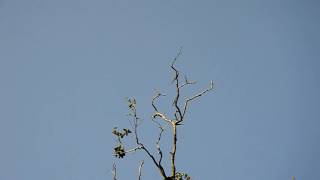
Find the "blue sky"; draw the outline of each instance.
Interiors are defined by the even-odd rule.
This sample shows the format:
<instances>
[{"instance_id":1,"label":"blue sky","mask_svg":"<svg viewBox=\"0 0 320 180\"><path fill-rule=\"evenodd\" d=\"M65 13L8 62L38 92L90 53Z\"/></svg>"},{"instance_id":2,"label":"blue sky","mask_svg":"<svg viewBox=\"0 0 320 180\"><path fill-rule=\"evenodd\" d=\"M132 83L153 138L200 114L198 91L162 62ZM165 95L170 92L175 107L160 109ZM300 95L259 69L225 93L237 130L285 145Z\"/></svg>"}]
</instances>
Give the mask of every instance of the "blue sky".
<instances>
[{"instance_id":1,"label":"blue sky","mask_svg":"<svg viewBox=\"0 0 320 180\"><path fill-rule=\"evenodd\" d=\"M315 0L210 0L205 1L177 0L90 0L41 0L0 0L0 175L1 180L94 180L111 179L110 171L113 162L117 162L119 179L132 179L136 175L139 161L145 157L139 152L119 161L111 156L115 143L110 130L115 126L128 127L126 103L124 98L134 96L138 102L138 111L143 120L141 131L145 141L152 149L157 129L150 121L151 110L150 101L155 88L169 94L161 105L165 111L170 112L170 96L173 88L170 83L172 76L169 66L179 47L183 45L183 54L177 64L183 73L199 83L185 92L186 97L205 88L212 79L215 83L215 90L193 103L185 123L180 129L177 157L177 168L187 172L196 179L233 180L289 180L294 175L297 180L318 180L320 167L320 125L319 121L320 83L319 61L320 49L320 3ZM151 162L147 158L142 179L160 179ZM163 145L171 142L165 139Z\"/></svg>"}]
</instances>

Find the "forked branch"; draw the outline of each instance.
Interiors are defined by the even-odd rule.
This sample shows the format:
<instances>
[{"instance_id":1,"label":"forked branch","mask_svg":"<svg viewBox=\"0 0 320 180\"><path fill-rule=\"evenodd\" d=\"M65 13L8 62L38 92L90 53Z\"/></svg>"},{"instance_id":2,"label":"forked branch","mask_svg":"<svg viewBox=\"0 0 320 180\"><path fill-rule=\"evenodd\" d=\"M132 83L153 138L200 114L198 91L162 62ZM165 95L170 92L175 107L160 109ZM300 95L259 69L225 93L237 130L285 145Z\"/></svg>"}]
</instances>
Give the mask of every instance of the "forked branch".
<instances>
[{"instance_id":1,"label":"forked branch","mask_svg":"<svg viewBox=\"0 0 320 180\"><path fill-rule=\"evenodd\" d=\"M138 122L139 118L137 114L136 107L136 100L134 99L130 99L128 100L129 104L129 108L131 111L131 115L133 118L133 128L135 140L137 145L138 145L139 149L141 149L146 152L146 153L153 162L158 169L162 177L166 178L166 174L165 171L163 167L160 163L158 163L156 159L151 153L146 146L142 143L140 141L138 134Z\"/></svg>"},{"instance_id":2,"label":"forked branch","mask_svg":"<svg viewBox=\"0 0 320 180\"><path fill-rule=\"evenodd\" d=\"M211 81L209 87L203 91L191 97L186 99L183 110L183 113L182 118L183 116L182 120L183 119L187 111L187 110L189 103L197 98L198 98L203 95L209 91L213 89L213 81ZM178 123L179 123L183 121L178 121Z\"/></svg>"},{"instance_id":3,"label":"forked branch","mask_svg":"<svg viewBox=\"0 0 320 180\"><path fill-rule=\"evenodd\" d=\"M176 165L175 160L177 148L177 126L181 124L184 120L186 112L187 112L189 103L199 97L211 90L213 89L213 82L211 81L209 87L203 91L189 98L187 98L185 102L183 107L181 107L179 103L181 95L180 96L181 90L182 88L188 85L191 85L197 83L194 81L189 81L185 75L185 82L181 84L180 83L179 78L180 80L180 73L178 69L175 66L177 59L181 54L181 49L180 49L177 55L174 59L171 65L171 68L174 72L174 77L173 82L175 82L175 90L176 92L175 97L173 103L175 114L174 112L175 120L171 121L172 129L172 136L173 140L172 145L172 151L170 152L171 158L171 173L172 177L175 177L177 173L176 170ZM161 115L161 114L159 116L163 117Z\"/></svg>"},{"instance_id":4,"label":"forked branch","mask_svg":"<svg viewBox=\"0 0 320 180\"><path fill-rule=\"evenodd\" d=\"M185 179L191 179L190 176L185 173L177 172L176 161L177 144L178 136L178 125L182 125L182 121L183 122L190 103L213 89L213 83L211 80L209 87L193 96L186 98L183 103L180 102L181 96L181 90L187 86L192 85L197 82L188 80L186 76L184 76L184 82L183 79L180 83L180 71L176 68L175 64L177 60L182 54L181 47L177 54L174 58L170 66L174 73L174 77L172 81L174 84L175 90L175 94L173 98L173 117L169 117L165 112L163 112L157 107L156 102L161 96L166 96L158 91L152 98L151 104L154 110L152 117L152 121L157 124L160 131L159 132L157 140L155 141L156 149L158 155L157 159L153 154L140 140L138 132L138 128L140 120L137 114L136 105L136 99L128 99L129 105L130 114L129 114L132 118L130 122L132 126L134 139L137 146L134 148L125 151L121 139L128 135L128 134L132 132L128 129L123 129L123 131L118 131L116 127L113 131L113 134L117 136L119 145L115 148L114 148L116 156L121 158L125 156L126 153L133 152L140 150L144 151L147 155L148 158L150 158L159 171L161 176L165 180L182 180L182 176ZM163 123L168 124L172 129L172 146L169 159L171 163L171 173L167 176L166 172L162 164L162 161L165 156L161 148L160 143L164 129ZM139 166L137 179L141 180L142 168L144 164L144 161L141 161ZM116 180L116 167L114 163L112 172L113 176L113 180ZM158 118L162 121L157 121Z\"/></svg>"}]
</instances>

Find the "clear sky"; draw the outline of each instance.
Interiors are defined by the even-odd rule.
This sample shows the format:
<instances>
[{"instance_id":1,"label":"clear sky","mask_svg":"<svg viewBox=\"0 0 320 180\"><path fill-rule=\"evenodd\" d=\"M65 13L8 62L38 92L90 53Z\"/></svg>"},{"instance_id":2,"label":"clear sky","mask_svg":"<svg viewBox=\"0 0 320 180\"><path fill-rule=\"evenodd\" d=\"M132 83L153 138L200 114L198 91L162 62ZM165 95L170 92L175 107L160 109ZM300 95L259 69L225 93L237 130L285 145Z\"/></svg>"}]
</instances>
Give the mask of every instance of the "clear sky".
<instances>
[{"instance_id":1,"label":"clear sky","mask_svg":"<svg viewBox=\"0 0 320 180\"><path fill-rule=\"evenodd\" d=\"M297 180L320 180L320 108L320 58L320 2L315 0L107 0L0 0L0 180L98 180L111 179L110 171L113 161L117 163L119 180L134 179L137 173L138 163L144 156L140 153L133 154L124 160L119 161L112 156L112 149L115 144L111 131L113 126L128 127L125 97L136 96L138 103L138 112L144 120L141 129L145 141L151 149L158 129L150 123L151 110L150 101L155 88L170 95L172 75L169 66L179 47L183 45L183 54L176 65L191 79L198 80L198 84L190 88L185 95L190 95L206 87L211 79L215 82L215 90L193 103L185 123L180 129L177 157L177 166L179 170L188 172L196 180L289 180L294 175ZM151 162L146 159L143 180L160 179ZM169 96L161 105L167 111L171 106Z\"/></svg>"}]
</instances>

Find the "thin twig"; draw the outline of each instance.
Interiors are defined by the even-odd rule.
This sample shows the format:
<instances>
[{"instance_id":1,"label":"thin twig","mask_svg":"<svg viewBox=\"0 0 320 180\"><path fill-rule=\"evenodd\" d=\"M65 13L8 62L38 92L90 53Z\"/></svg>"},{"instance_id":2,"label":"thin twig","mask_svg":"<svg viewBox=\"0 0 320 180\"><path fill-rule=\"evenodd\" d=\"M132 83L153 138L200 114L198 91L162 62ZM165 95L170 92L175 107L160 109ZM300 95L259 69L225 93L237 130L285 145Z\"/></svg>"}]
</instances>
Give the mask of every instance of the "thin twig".
<instances>
[{"instance_id":1,"label":"thin twig","mask_svg":"<svg viewBox=\"0 0 320 180\"><path fill-rule=\"evenodd\" d=\"M212 82L211 80L210 85L208 88L201 92L197 94L190 98L186 98L188 99L185 101L184 109L183 107L183 113L182 117L184 117L186 113L189 102L190 102L195 99L201 96L209 91L213 89L213 80ZM178 121L178 123L182 122L182 120L180 121Z\"/></svg>"},{"instance_id":2,"label":"thin twig","mask_svg":"<svg viewBox=\"0 0 320 180\"><path fill-rule=\"evenodd\" d=\"M113 180L117 180L117 176L116 178L117 174L116 165L117 164L113 163L113 167L111 172L113 176Z\"/></svg>"},{"instance_id":3,"label":"thin twig","mask_svg":"<svg viewBox=\"0 0 320 180\"><path fill-rule=\"evenodd\" d=\"M182 54L182 47L180 47L178 51L178 52L174 58L174 59L171 64L171 68L176 72L174 79L173 78L172 83L177 79L179 74L177 70L174 66L174 65L177 60Z\"/></svg>"},{"instance_id":4,"label":"thin twig","mask_svg":"<svg viewBox=\"0 0 320 180\"><path fill-rule=\"evenodd\" d=\"M167 122L171 123L171 120L166 117L163 113L159 112L157 106L156 108L155 101L161 96L166 96L165 94L161 94L159 91L152 99L152 105L155 111L154 116L153 114L153 119L157 118L155 117L159 117L161 118ZM160 124L157 125L161 126Z\"/></svg>"},{"instance_id":5,"label":"thin twig","mask_svg":"<svg viewBox=\"0 0 320 180\"><path fill-rule=\"evenodd\" d=\"M139 146L134 148L133 148L124 152L128 153L133 152L134 152L140 149L142 149L141 146Z\"/></svg>"},{"instance_id":6,"label":"thin twig","mask_svg":"<svg viewBox=\"0 0 320 180\"><path fill-rule=\"evenodd\" d=\"M144 162L143 159L140 163L138 171L138 180L141 180L142 170L143 164L144 166Z\"/></svg>"},{"instance_id":7,"label":"thin twig","mask_svg":"<svg viewBox=\"0 0 320 180\"><path fill-rule=\"evenodd\" d=\"M196 84L196 81L189 81L185 75L185 83L179 86L179 89L183 88L184 86L189 85Z\"/></svg>"},{"instance_id":8,"label":"thin twig","mask_svg":"<svg viewBox=\"0 0 320 180\"><path fill-rule=\"evenodd\" d=\"M178 103L180 96L180 90L179 86L180 88L179 81L179 72L177 69L176 70L175 63L178 58L182 53L180 48L179 52L178 53L174 59L171 65L171 69L175 72L175 76L172 82L175 82L176 90L176 95L174 99L173 104L174 105L176 109L175 116L177 121L181 120L182 116L182 113L178 104L180 103ZM177 114L178 112L179 116L178 118Z\"/></svg>"},{"instance_id":9,"label":"thin twig","mask_svg":"<svg viewBox=\"0 0 320 180\"><path fill-rule=\"evenodd\" d=\"M152 99L152 105L155 111L159 111L158 110L154 103L155 103L156 100L161 96L166 96L166 95L159 92L157 92L157 93Z\"/></svg>"},{"instance_id":10,"label":"thin twig","mask_svg":"<svg viewBox=\"0 0 320 180\"><path fill-rule=\"evenodd\" d=\"M162 160L163 156L163 154L160 146L160 142L162 137L162 133L164 132L164 129L160 124L159 127L160 130L158 138L156 142L156 146L158 153L160 157L159 158L158 164L161 165Z\"/></svg>"}]
</instances>

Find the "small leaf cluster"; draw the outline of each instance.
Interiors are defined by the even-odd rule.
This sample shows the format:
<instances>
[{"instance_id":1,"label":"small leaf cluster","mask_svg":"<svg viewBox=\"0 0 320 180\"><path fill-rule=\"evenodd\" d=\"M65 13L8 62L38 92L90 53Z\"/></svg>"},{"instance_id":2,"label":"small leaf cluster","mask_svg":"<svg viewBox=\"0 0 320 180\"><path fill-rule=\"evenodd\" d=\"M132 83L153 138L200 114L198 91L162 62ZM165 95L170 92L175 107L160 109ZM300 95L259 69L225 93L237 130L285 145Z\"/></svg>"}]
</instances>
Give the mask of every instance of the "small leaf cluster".
<instances>
[{"instance_id":1,"label":"small leaf cluster","mask_svg":"<svg viewBox=\"0 0 320 180\"><path fill-rule=\"evenodd\" d=\"M126 153L124 148L121 144L117 146L114 148L114 155L118 158L123 158L124 157Z\"/></svg>"},{"instance_id":2,"label":"small leaf cluster","mask_svg":"<svg viewBox=\"0 0 320 180\"><path fill-rule=\"evenodd\" d=\"M118 131L116 127L114 128L113 128L112 132L117 138L119 142L119 144L115 147L114 148L114 155L118 158L123 158L125 156L126 152L123 145L122 146L122 142L121 139L125 137L126 136L127 136L131 133L133 132L129 129L122 129L122 131Z\"/></svg>"},{"instance_id":3,"label":"small leaf cluster","mask_svg":"<svg viewBox=\"0 0 320 180\"><path fill-rule=\"evenodd\" d=\"M113 127L112 133L119 138L121 138L121 139L125 137L126 136L127 136L131 133L133 132L129 129L125 129L125 127L122 131L118 131L116 127L114 129Z\"/></svg>"},{"instance_id":4,"label":"small leaf cluster","mask_svg":"<svg viewBox=\"0 0 320 180\"><path fill-rule=\"evenodd\" d=\"M136 100L134 98L130 99L132 98L127 98L129 110L130 108L131 110L135 108L136 106Z\"/></svg>"},{"instance_id":5,"label":"small leaf cluster","mask_svg":"<svg viewBox=\"0 0 320 180\"><path fill-rule=\"evenodd\" d=\"M176 176L175 179L178 180L191 180L191 177L186 173L179 172L175 174L177 175Z\"/></svg>"}]
</instances>

